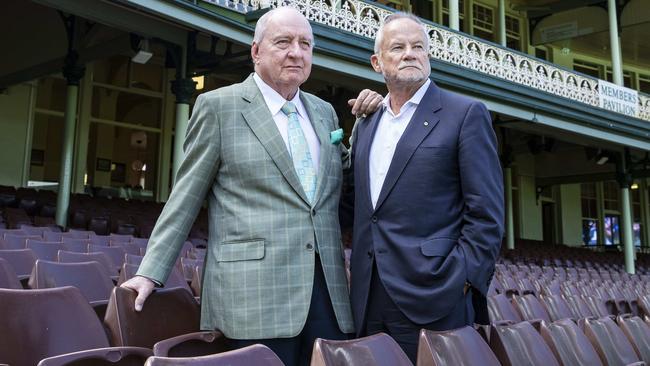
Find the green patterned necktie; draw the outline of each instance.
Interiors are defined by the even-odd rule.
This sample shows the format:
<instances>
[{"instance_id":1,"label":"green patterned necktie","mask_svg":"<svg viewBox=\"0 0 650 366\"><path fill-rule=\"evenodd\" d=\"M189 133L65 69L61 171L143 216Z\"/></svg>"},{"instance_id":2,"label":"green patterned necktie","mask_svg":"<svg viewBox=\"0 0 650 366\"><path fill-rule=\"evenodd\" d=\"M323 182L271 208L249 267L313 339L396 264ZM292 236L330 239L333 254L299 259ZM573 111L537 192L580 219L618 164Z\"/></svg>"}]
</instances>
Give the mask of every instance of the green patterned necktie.
<instances>
[{"instance_id":1,"label":"green patterned necktie","mask_svg":"<svg viewBox=\"0 0 650 366\"><path fill-rule=\"evenodd\" d=\"M313 202L316 186L316 172L307 141L301 128L296 107L294 103L288 101L282 106L281 110L288 118L288 138L289 152L292 158L294 167L305 193L310 203Z\"/></svg>"}]
</instances>

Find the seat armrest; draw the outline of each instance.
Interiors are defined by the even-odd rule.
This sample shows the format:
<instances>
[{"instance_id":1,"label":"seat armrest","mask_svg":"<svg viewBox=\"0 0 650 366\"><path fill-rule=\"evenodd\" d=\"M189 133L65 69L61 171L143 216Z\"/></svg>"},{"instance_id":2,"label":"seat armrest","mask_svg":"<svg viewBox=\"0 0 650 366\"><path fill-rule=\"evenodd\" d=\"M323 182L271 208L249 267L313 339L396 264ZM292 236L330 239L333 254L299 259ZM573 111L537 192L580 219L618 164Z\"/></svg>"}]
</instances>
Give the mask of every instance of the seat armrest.
<instances>
[{"instance_id":1,"label":"seat armrest","mask_svg":"<svg viewBox=\"0 0 650 366\"><path fill-rule=\"evenodd\" d=\"M224 344L225 338L221 332L217 331L202 331L200 332L195 332L181 335L163 340L156 343L153 347L153 353L155 356L166 357L174 357L169 355L171 350L176 347L191 343L205 343L206 349L210 344L214 343L215 349L219 347L226 351L225 346L221 347L220 343ZM211 353L217 353L216 351Z\"/></svg>"},{"instance_id":2,"label":"seat armrest","mask_svg":"<svg viewBox=\"0 0 650 366\"><path fill-rule=\"evenodd\" d=\"M38 366L63 366L83 361L96 360L107 360L112 363L116 363L127 357L141 357L143 364L147 358L153 355L152 351L148 348L136 347L107 347L76 352L45 358L38 363Z\"/></svg>"}]
</instances>

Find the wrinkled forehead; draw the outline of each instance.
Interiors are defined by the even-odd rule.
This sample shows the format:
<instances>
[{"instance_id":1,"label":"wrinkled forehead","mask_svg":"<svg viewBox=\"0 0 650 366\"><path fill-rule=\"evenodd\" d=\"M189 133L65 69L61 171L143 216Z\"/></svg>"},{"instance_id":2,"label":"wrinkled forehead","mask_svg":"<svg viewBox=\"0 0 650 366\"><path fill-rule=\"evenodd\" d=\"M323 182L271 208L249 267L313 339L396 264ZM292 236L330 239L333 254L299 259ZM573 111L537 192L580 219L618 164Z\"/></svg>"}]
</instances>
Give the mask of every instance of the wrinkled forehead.
<instances>
[{"instance_id":1,"label":"wrinkled forehead","mask_svg":"<svg viewBox=\"0 0 650 366\"><path fill-rule=\"evenodd\" d=\"M276 37L285 36L296 37L311 40L313 40L313 35L311 26L308 20L301 14L296 11L282 11L280 12L274 13L268 22L266 32L269 37Z\"/></svg>"},{"instance_id":2,"label":"wrinkled forehead","mask_svg":"<svg viewBox=\"0 0 650 366\"><path fill-rule=\"evenodd\" d=\"M382 46L384 46L399 42L415 43L418 42L426 43L424 28L416 22L407 18L394 20L384 26L382 42Z\"/></svg>"}]
</instances>

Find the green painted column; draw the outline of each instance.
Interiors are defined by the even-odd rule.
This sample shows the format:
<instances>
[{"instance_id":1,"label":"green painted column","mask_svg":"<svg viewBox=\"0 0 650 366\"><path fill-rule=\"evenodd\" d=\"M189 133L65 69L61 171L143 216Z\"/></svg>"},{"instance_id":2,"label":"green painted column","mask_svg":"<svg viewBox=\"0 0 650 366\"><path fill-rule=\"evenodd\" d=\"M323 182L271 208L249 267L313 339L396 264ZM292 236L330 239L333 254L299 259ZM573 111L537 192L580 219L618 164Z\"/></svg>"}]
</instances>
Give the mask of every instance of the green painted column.
<instances>
[{"instance_id":1,"label":"green painted column","mask_svg":"<svg viewBox=\"0 0 650 366\"><path fill-rule=\"evenodd\" d=\"M508 167L504 169L505 181L505 193L506 215L506 243L507 249L511 250L515 248L514 235L513 203L512 184L512 169Z\"/></svg>"},{"instance_id":2,"label":"green painted column","mask_svg":"<svg viewBox=\"0 0 650 366\"><path fill-rule=\"evenodd\" d=\"M501 46L505 47L507 46L506 27L505 4L505 0L499 0L498 3L498 41Z\"/></svg>"},{"instance_id":3,"label":"green painted column","mask_svg":"<svg viewBox=\"0 0 650 366\"><path fill-rule=\"evenodd\" d=\"M457 0L449 0L449 18L450 28L458 31L459 29L459 1Z\"/></svg>"},{"instance_id":4,"label":"green painted column","mask_svg":"<svg viewBox=\"0 0 650 366\"><path fill-rule=\"evenodd\" d=\"M67 81L67 85L66 104L64 114L64 125L62 143L62 149L57 200L56 214L55 218L57 225L66 228L69 208L72 179L74 146L79 86L80 81L84 74L85 70L83 66L77 64L78 54L74 51L69 51L65 61L65 65L63 69L63 74Z\"/></svg>"},{"instance_id":5,"label":"green painted column","mask_svg":"<svg viewBox=\"0 0 650 366\"><path fill-rule=\"evenodd\" d=\"M613 80L615 84L622 86L624 85L623 78L622 61L620 43L620 39L618 31L617 6L615 0L608 0L609 29L610 41L610 46L612 62L612 68Z\"/></svg>"},{"instance_id":6,"label":"green painted column","mask_svg":"<svg viewBox=\"0 0 650 366\"><path fill-rule=\"evenodd\" d=\"M629 151L626 147L625 153L617 163L617 171L618 179L621 195L621 230L624 253L625 267L627 273L634 274L635 272L635 249L633 241L633 235L632 222L633 220L630 196L630 189L633 182L632 176L628 171L627 163L629 160Z\"/></svg>"},{"instance_id":7,"label":"green painted column","mask_svg":"<svg viewBox=\"0 0 650 366\"><path fill-rule=\"evenodd\" d=\"M175 131L174 140L172 186L174 185L177 172L184 157L183 146L189 119L189 103L194 92L196 83L190 78L180 78L172 81L172 91L176 97Z\"/></svg>"}]
</instances>

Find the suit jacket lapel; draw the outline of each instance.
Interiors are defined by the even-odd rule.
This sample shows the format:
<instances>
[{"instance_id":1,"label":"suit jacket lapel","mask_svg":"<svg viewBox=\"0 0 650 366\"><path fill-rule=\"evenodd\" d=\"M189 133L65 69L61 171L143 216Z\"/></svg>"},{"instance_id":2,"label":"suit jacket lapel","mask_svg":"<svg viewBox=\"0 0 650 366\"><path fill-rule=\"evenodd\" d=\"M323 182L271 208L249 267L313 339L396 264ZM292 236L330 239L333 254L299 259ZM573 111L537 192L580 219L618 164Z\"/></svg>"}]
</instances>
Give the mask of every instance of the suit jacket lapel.
<instances>
[{"instance_id":1,"label":"suit jacket lapel","mask_svg":"<svg viewBox=\"0 0 650 366\"><path fill-rule=\"evenodd\" d=\"M429 87L418 106L412 118L397 145L376 205L375 211L379 209L390 192L413 154L418 147L438 123L440 119L435 113L441 108L440 101L440 91L432 81Z\"/></svg>"},{"instance_id":2,"label":"suit jacket lapel","mask_svg":"<svg viewBox=\"0 0 650 366\"><path fill-rule=\"evenodd\" d=\"M367 125L364 129L365 133L365 138L362 137L362 133L357 135L358 149L358 155L355 159L360 159L360 172L355 172L355 184L359 184L360 192L366 192L362 199L366 204L369 210L373 211L371 194L370 189L370 175L369 168L370 150L378 126L383 114L383 108L382 108L362 122Z\"/></svg>"},{"instance_id":3,"label":"suit jacket lapel","mask_svg":"<svg viewBox=\"0 0 650 366\"><path fill-rule=\"evenodd\" d=\"M330 141L326 120L323 116L328 115L330 111L323 111L319 109L305 97L305 93L301 93L301 100L308 114L309 119L320 142L320 148L319 167L317 167L317 183L313 203L314 207L316 205L324 188L324 183L329 173L330 164L329 163L330 156L333 152L333 147Z\"/></svg>"},{"instance_id":4,"label":"suit jacket lapel","mask_svg":"<svg viewBox=\"0 0 650 366\"><path fill-rule=\"evenodd\" d=\"M243 99L250 103L249 108L245 108L242 114L244 119L268 153L275 164L289 184L304 201L308 201L294 168L291 158L284 142L278 130L274 120L265 102L263 97L251 75L244 81L243 86L244 89L242 95Z\"/></svg>"}]
</instances>

